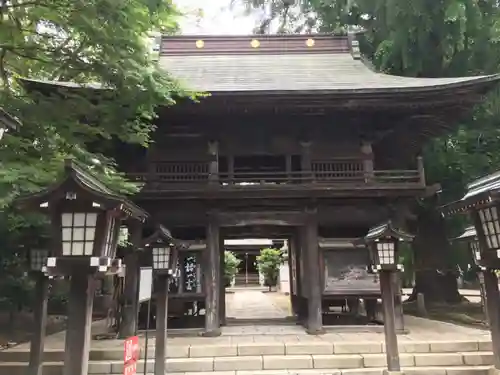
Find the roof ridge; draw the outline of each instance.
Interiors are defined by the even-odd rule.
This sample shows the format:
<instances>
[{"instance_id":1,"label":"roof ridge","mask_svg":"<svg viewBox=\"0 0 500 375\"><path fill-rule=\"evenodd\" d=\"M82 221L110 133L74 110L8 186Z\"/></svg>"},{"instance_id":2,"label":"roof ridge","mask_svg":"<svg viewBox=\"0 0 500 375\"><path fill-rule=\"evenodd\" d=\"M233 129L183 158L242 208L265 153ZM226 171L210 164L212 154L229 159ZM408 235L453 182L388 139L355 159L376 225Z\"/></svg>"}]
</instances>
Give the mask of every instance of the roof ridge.
<instances>
[{"instance_id":1,"label":"roof ridge","mask_svg":"<svg viewBox=\"0 0 500 375\"><path fill-rule=\"evenodd\" d=\"M350 53L352 49L352 41L347 35L319 34L278 34L274 35L254 35L234 36L230 35L222 36L162 36L160 47L160 56L191 55L213 54L222 55L240 54L249 53L253 54L288 53Z\"/></svg>"}]
</instances>

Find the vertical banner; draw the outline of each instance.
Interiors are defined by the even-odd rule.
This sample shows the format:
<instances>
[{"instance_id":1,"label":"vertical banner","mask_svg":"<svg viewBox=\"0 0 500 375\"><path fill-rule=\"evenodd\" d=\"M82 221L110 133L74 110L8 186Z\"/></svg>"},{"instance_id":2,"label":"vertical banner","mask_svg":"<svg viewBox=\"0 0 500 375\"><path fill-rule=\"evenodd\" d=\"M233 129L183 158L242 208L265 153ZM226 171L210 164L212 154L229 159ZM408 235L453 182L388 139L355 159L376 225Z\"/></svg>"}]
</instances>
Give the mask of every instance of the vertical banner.
<instances>
[{"instance_id":1,"label":"vertical banner","mask_svg":"<svg viewBox=\"0 0 500 375\"><path fill-rule=\"evenodd\" d=\"M138 336L134 336L126 339L124 345L124 370L123 375L136 375L137 367L137 362L139 358L139 341Z\"/></svg>"}]
</instances>

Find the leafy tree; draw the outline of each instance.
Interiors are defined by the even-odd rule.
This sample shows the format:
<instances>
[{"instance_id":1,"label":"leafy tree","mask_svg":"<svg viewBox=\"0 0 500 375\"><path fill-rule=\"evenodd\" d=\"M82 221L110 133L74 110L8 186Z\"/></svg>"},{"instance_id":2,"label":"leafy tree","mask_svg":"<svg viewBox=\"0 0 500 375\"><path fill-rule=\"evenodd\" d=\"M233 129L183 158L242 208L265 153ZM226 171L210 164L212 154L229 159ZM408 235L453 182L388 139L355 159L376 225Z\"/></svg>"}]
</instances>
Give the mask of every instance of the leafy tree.
<instances>
[{"instance_id":1,"label":"leafy tree","mask_svg":"<svg viewBox=\"0 0 500 375\"><path fill-rule=\"evenodd\" d=\"M274 286L276 286L278 281L280 264L283 264L283 260L282 253L280 249L269 248L265 248L260 251L260 255L256 259L259 272L264 276L265 280L265 285L269 287L269 291Z\"/></svg>"},{"instance_id":2,"label":"leafy tree","mask_svg":"<svg viewBox=\"0 0 500 375\"><path fill-rule=\"evenodd\" d=\"M364 31L359 38L363 54L381 71L393 74L420 77L463 76L467 75L497 73L500 60L500 10L497 0L447 0L439 1L417 0L303 0L295 2L293 11L301 13L302 17L290 17L291 12L287 7L287 3L279 0L241 0L250 8L270 9L271 4L275 11L267 13L267 24L272 24L272 18L277 19L284 32L297 31L301 32ZM493 171L500 160L499 143L499 92L493 92L485 103L477 108L469 120L461 124L456 132L430 142L423 151L428 183L441 183L444 192L439 197L417 202L416 207L416 220L410 224L417 236L413 245L415 257L416 283L415 292L423 292L428 300L443 300L454 302L461 300L455 283L457 258L447 240L445 224L436 210L435 206L460 197L467 181ZM463 220L456 219L451 221L452 237L463 227ZM262 31L270 31L269 26Z\"/></svg>"},{"instance_id":3,"label":"leafy tree","mask_svg":"<svg viewBox=\"0 0 500 375\"><path fill-rule=\"evenodd\" d=\"M2 229L7 235L0 238L2 257L16 254L28 238L38 238L44 222L41 218L31 215L15 216L9 206L17 195L38 190L54 180L61 171L62 161L69 157L76 158L114 188L124 193L136 191L136 185L127 182L115 169L115 164L108 151L113 141L147 147L154 127L153 121L157 107L173 104L177 96L186 94L166 72L157 67L149 48L149 33L154 30L169 33L177 32L177 13L170 0L129 0L125 1L105 0L35 0L31 1L3 0L0 5L0 106L19 118L23 125L18 133L6 135L0 144L0 211ZM54 81L52 86L38 80ZM0 273L5 278L5 266Z\"/></svg>"}]
</instances>

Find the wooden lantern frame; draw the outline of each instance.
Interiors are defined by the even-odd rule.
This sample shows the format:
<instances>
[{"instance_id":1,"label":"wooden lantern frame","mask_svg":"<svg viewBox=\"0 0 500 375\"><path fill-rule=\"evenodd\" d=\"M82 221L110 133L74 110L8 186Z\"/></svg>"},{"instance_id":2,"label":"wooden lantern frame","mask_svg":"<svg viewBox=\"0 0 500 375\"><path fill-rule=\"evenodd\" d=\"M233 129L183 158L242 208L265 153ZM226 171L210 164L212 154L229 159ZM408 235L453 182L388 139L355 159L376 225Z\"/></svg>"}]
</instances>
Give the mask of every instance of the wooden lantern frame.
<instances>
[{"instance_id":1,"label":"wooden lantern frame","mask_svg":"<svg viewBox=\"0 0 500 375\"><path fill-rule=\"evenodd\" d=\"M480 251L480 259L476 261L476 265L485 268L496 269L500 269L500 170L494 173L474 181L468 185L466 194L459 200L440 207L441 214L446 217L458 214L468 214L472 221L475 229ZM486 213L492 214L494 211L496 218L490 217L491 218L484 217Z\"/></svg>"},{"instance_id":2,"label":"wooden lantern frame","mask_svg":"<svg viewBox=\"0 0 500 375\"><path fill-rule=\"evenodd\" d=\"M16 206L24 210L37 211L48 215L51 219L52 238L51 255L47 260L47 273L54 275L70 275L75 268L87 267L88 273L101 273L118 272L121 267L121 259L115 259L117 242L119 236L120 222L124 220L137 220L144 223L148 216L146 212L125 198L115 193L72 160L66 160L62 178L44 190L17 199ZM87 230L94 230L94 235L89 235L92 240L87 241L86 233L83 238L82 251L75 255L72 251L72 246L77 242L82 243L73 239L75 229L81 229L85 234ZM95 215L95 227L87 226L86 221L83 226L75 227L75 214ZM71 240L64 239L62 214L71 214L73 219L72 226L64 226L64 230L70 228L72 235ZM63 248L66 243L71 243L70 253Z\"/></svg>"},{"instance_id":3,"label":"wooden lantern frame","mask_svg":"<svg viewBox=\"0 0 500 375\"><path fill-rule=\"evenodd\" d=\"M363 239L363 241L370 250L371 261L375 264L374 271L402 271L404 267L400 264L398 264L398 258L399 246L401 241L413 241L414 236L410 235L395 227L391 221L387 222L371 228ZM383 245L385 244L389 245L387 246L393 248L388 251L393 251L393 262L387 263L381 261L379 251L379 245Z\"/></svg>"},{"instance_id":4,"label":"wooden lantern frame","mask_svg":"<svg viewBox=\"0 0 500 375\"><path fill-rule=\"evenodd\" d=\"M179 247L183 244L174 239L169 230L162 225L158 225L154 233L150 236L143 240L141 247L150 251L151 259L151 263L153 266L153 271L157 274L165 274L172 277L176 277L176 267L178 256ZM155 248L170 248L169 263L169 267L166 269L158 269L154 267L153 250Z\"/></svg>"}]
</instances>

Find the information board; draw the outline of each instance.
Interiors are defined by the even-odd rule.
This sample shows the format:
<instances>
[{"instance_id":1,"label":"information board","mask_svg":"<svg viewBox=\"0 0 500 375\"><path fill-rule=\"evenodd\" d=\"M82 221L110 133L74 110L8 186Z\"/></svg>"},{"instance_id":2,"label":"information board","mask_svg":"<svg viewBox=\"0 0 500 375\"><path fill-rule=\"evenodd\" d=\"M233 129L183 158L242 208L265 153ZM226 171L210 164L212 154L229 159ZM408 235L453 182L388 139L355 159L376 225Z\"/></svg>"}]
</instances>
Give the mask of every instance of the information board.
<instances>
[{"instance_id":1,"label":"information board","mask_svg":"<svg viewBox=\"0 0 500 375\"><path fill-rule=\"evenodd\" d=\"M149 267L144 267L140 269L139 293L139 303L147 301L151 299L152 293L153 268Z\"/></svg>"}]
</instances>

